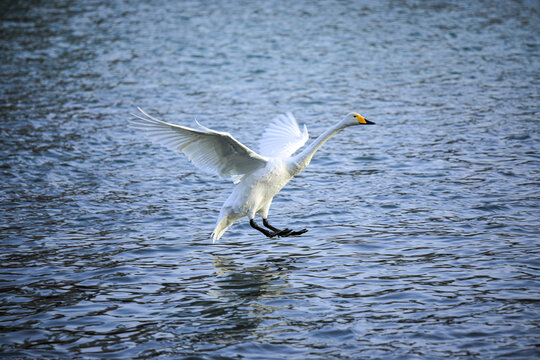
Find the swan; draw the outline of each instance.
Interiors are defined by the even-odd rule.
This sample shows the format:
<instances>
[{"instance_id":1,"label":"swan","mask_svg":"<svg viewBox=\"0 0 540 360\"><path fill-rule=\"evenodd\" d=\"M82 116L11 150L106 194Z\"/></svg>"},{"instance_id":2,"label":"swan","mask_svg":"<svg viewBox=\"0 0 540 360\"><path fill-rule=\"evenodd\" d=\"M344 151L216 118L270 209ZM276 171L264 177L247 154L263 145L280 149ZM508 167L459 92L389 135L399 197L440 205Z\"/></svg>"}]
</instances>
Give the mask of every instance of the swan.
<instances>
[{"instance_id":1,"label":"swan","mask_svg":"<svg viewBox=\"0 0 540 360\"><path fill-rule=\"evenodd\" d=\"M356 112L350 113L339 122L331 126L302 151L293 156L293 154L305 144L309 137L306 124L301 131L297 122L291 113L278 116L265 131L260 142L260 151L257 153L241 143L228 133L213 130L205 127L195 120L200 129L194 129L161 121L150 115L138 107L142 115L132 114L135 118L131 122L132 126L147 133L155 140L172 149L182 151L194 165L204 171L231 179L237 185L222 207L212 235L213 243L221 238L225 231L238 219L247 216L252 227L268 237L301 235L309 230L305 229L294 231L288 228L279 229L268 223L268 214L273 198L292 178L307 167L316 151L332 136L350 126L375 124ZM260 215L264 228L255 223L255 214Z\"/></svg>"}]
</instances>

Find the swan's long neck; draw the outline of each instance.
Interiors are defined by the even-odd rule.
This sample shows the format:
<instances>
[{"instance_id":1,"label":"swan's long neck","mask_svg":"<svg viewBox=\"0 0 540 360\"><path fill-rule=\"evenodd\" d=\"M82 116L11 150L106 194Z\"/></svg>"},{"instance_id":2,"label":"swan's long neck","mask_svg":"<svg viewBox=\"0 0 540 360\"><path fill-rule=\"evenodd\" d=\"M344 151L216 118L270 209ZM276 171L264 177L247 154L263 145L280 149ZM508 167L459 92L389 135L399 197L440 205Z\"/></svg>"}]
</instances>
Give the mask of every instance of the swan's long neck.
<instances>
[{"instance_id":1,"label":"swan's long neck","mask_svg":"<svg viewBox=\"0 0 540 360\"><path fill-rule=\"evenodd\" d=\"M340 131L349 126L349 124L344 124L343 121L334 125L329 128L310 144L306 148L306 149L294 157L295 162L298 167L297 171L300 172L306 167L308 166L313 156L318 149L331 137Z\"/></svg>"}]
</instances>

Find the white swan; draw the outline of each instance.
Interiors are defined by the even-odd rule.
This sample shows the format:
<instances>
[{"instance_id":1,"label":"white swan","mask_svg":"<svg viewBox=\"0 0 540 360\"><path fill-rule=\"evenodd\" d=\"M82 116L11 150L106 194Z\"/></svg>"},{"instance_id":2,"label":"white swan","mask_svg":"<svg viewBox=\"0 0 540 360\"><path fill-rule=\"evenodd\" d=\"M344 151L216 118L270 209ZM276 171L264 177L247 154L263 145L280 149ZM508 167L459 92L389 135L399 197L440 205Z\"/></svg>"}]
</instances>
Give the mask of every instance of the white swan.
<instances>
[{"instance_id":1,"label":"white swan","mask_svg":"<svg viewBox=\"0 0 540 360\"><path fill-rule=\"evenodd\" d=\"M132 126L144 130L156 140L170 148L180 150L186 154L191 162L202 170L224 177L231 177L237 185L222 207L212 236L213 242L221 238L224 232L237 220L245 216L249 217L251 226L269 237L299 235L305 233L307 229L296 231L288 229L277 229L268 223L268 213L273 198L291 178L307 167L316 151L334 134L349 126L375 124L357 113L350 113L341 121L329 128L301 152L291 157L296 150L304 145L309 136L305 124L302 131L291 113L279 116L266 130L261 140L259 154L242 144L228 133L208 129L197 122L198 130L161 121L149 115L138 107L143 116L132 114L137 119L132 121ZM266 229L259 226L254 220L256 213L261 216Z\"/></svg>"}]
</instances>

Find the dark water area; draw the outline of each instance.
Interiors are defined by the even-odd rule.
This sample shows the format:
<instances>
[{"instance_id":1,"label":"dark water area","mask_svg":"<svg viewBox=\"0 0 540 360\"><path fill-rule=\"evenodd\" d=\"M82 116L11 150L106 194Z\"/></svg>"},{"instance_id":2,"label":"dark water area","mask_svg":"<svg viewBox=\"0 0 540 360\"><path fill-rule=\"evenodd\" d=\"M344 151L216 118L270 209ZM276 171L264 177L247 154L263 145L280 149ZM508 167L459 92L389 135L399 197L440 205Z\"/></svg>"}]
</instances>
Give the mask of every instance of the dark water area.
<instances>
[{"instance_id":1,"label":"dark water area","mask_svg":"<svg viewBox=\"0 0 540 360\"><path fill-rule=\"evenodd\" d=\"M16 359L439 359L539 359L540 191L540 3L536 1L345 1L313 2L75 1L7 1L0 4L0 171L0 357ZM192 126L195 117L208 127L228 132L253 149L273 116L290 110L309 129L312 139L353 110L376 122L377 126L348 128L322 146L309 167L277 194L269 214L273 224L311 230L300 237L265 238L241 219L214 245L209 237L221 206L234 184L200 172L183 156L151 143L147 137L126 125L137 105L166 121Z\"/></svg>"}]
</instances>

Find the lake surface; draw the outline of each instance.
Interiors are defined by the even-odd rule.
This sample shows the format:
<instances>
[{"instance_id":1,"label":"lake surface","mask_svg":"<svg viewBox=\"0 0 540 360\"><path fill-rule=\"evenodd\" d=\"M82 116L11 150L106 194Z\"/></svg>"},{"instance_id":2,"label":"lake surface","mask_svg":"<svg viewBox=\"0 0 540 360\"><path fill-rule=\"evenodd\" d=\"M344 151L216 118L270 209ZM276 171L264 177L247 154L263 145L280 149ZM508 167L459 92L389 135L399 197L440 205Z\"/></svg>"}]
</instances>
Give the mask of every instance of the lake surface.
<instances>
[{"instance_id":1,"label":"lake surface","mask_svg":"<svg viewBox=\"0 0 540 360\"><path fill-rule=\"evenodd\" d=\"M0 357L18 359L441 359L531 359L540 357L540 248L540 143L540 6L538 1L467 2L421 1L257 2L75 1L2 3L0 36L1 176L0 207ZM137 105L165 121L192 126L195 118L212 129L227 131L256 151L260 135L275 115L289 111L308 126L312 139L353 110L378 124L346 129L323 146L307 169L277 194L269 215L274 226L310 229L303 236L267 239L241 219L214 245L210 238L221 205L233 188L232 182L199 172L183 155L154 144L127 124Z\"/></svg>"}]
</instances>

